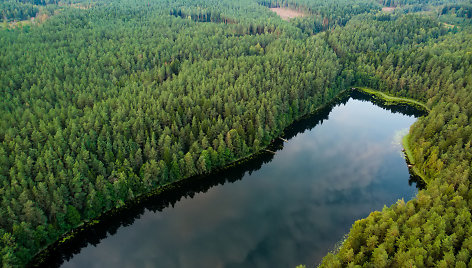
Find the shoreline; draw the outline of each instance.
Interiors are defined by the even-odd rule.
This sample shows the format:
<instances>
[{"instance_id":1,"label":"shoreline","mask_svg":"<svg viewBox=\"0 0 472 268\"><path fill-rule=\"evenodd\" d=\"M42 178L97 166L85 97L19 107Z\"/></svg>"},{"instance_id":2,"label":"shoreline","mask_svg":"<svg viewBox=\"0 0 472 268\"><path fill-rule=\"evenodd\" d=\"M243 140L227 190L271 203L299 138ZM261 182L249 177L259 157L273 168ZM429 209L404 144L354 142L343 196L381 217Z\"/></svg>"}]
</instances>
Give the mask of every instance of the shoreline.
<instances>
[{"instance_id":1,"label":"shoreline","mask_svg":"<svg viewBox=\"0 0 472 268\"><path fill-rule=\"evenodd\" d=\"M150 191L125 202L125 204L119 207L115 207L103 212L100 216L94 218L83 222L79 225L60 236L57 240L40 250L26 265L28 267L42 267L48 264L49 257L56 251L71 245L83 235L92 230L100 228L106 221L121 214L125 214L134 208L144 206L146 202L163 196L177 192L190 184L204 181L212 176L217 176L234 168L240 167L256 159L269 155L274 154L266 150L277 152L277 143L281 143L278 138L289 134L289 138L294 137L288 133L292 132L296 124L303 121L322 114L336 105L350 98L353 91L357 91L365 93L373 98L372 102L379 101L379 98L387 102L387 101L377 95L382 92L367 89L353 88L354 90L345 89L341 91L327 103L317 108L311 113L302 116L291 123L278 134L272 140L268 145L255 152L240 158L224 166L217 168L206 174L199 174L160 186ZM415 102L407 102L404 100L398 102L390 100L386 103L380 103L386 106L392 106L400 104L406 104L418 108ZM408 165L410 160L409 156L405 153L406 160Z\"/></svg>"},{"instance_id":2,"label":"shoreline","mask_svg":"<svg viewBox=\"0 0 472 268\"><path fill-rule=\"evenodd\" d=\"M404 148L404 153L410 172L417 176L427 185L428 185L430 181L426 176L426 175L421 172L420 171L416 166L415 163L416 163L414 159L413 154L410 147L409 140L409 135L411 134L406 134L402 139L402 144Z\"/></svg>"},{"instance_id":3,"label":"shoreline","mask_svg":"<svg viewBox=\"0 0 472 268\"><path fill-rule=\"evenodd\" d=\"M312 112L302 116L291 123L286 127L277 135L275 135L269 144L259 150L248 155L235 160L227 165L217 168L208 173L200 174L185 178L160 186L150 191L125 202L124 205L107 210L97 217L84 221L80 224L62 235L54 242L46 246L35 254L31 260L26 265L26 267L44 267L48 258L54 250L61 247L75 239L89 230L96 227L107 218L110 218L142 204L149 200L177 190L187 184L197 181L203 180L208 177L220 174L231 169L245 164L256 158L269 154L274 155L266 150L277 151L276 144L279 137L283 137L287 131L290 131L295 124L307 118L314 116L335 105L347 97L349 97L349 90L344 89L326 103L317 108Z\"/></svg>"},{"instance_id":4,"label":"shoreline","mask_svg":"<svg viewBox=\"0 0 472 268\"><path fill-rule=\"evenodd\" d=\"M420 102L413 99L401 97L395 97L376 90L364 87L353 87L351 90L362 92L372 96L375 100L384 102L381 104L388 106L390 105L403 104L409 105L423 111L427 114L431 111L426 105ZM429 184L429 180L426 175L421 172L415 165L416 162L414 158L413 153L410 147L409 138L409 132L402 139L403 153L405 157L407 164L411 174L419 178L427 185Z\"/></svg>"}]
</instances>

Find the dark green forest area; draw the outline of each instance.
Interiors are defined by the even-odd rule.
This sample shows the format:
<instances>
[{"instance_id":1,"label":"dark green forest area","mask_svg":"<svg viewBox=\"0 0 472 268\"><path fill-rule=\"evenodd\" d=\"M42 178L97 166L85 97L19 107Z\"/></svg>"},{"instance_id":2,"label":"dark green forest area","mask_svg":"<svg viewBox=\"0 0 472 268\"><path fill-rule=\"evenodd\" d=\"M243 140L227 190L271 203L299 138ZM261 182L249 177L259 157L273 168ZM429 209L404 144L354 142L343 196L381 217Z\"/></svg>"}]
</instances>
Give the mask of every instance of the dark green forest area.
<instances>
[{"instance_id":1,"label":"dark green forest area","mask_svg":"<svg viewBox=\"0 0 472 268\"><path fill-rule=\"evenodd\" d=\"M123 206L125 202L160 186L198 174L205 174L263 149L289 125L306 114L312 113L351 86L365 86L397 96L409 97L424 102L432 111L420 119L410 129L409 141L417 167L429 178L428 186L409 202L400 201L355 223L341 246L325 257L321 266L411 267L416 266L466 267L472 255L472 191L470 182L472 167L472 32L470 17L471 1L438 0L422 1L411 0L387 1L361 0L238 0L167 0L29 1L1 0L0 5L4 21L28 19L47 9L50 17L40 24L0 30L0 264L4 267L24 266L34 255L68 231L112 208ZM267 7L287 7L306 12L307 16L284 21ZM396 7L392 12L381 11L383 7Z\"/></svg>"}]
</instances>

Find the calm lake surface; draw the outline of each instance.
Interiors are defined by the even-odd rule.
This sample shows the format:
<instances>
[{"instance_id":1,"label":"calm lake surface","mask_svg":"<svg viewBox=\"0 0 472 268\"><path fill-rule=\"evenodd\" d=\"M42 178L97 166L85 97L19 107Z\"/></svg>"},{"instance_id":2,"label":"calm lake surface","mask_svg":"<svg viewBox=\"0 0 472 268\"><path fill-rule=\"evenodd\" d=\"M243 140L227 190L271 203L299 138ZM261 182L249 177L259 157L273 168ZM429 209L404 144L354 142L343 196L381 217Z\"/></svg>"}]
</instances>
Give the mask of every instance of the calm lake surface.
<instances>
[{"instance_id":1,"label":"calm lake surface","mask_svg":"<svg viewBox=\"0 0 472 268\"><path fill-rule=\"evenodd\" d=\"M83 248L68 261L63 263L62 267L240 267L294 267L300 263L311 267L318 264L321 260L349 230L354 221L366 217L371 212L392 204L402 198L408 200L415 196L417 189L409 180L409 173L401 152L401 139L416 117L388 111L369 102L350 98L346 103L338 105L332 109L327 120L313 119L318 121L315 127L309 125L307 129L294 131L288 143L280 144L276 154L268 156L249 172L242 170L231 179L231 174L220 175L228 177L218 184L183 197L172 206L155 209L144 208L125 223L105 232L106 238L92 242Z\"/></svg>"}]
</instances>

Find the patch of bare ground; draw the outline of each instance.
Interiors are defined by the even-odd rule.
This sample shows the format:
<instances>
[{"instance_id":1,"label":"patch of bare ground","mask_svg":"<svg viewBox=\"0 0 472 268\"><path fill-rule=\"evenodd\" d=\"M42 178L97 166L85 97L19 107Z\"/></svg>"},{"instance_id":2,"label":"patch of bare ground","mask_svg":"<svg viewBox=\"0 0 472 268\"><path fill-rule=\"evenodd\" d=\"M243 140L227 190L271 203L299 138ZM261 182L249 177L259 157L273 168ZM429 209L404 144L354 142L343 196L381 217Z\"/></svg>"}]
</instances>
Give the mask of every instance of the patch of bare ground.
<instances>
[{"instance_id":1,"label":"patch of bare ground","mask_svg":"<svg viewBox=\"0 0 472 268\"><path fill-rule=\"evenodd\" d=\"M384 12L393 12L395 9L395 7L383 7L382 10Z\"/></svg>"},{"instance_id":2,"label":"patch of bare ground","mask_svg":"<svg viewBox=\"0 0 472 268\"><path fill-rule=\"evenodd\" d=\"M450 24L444 22L442 23L446 28L451 29L457 26Z\"/></svg>"},{"instance_id":3,"label":"patch of bare ground","mask_svg":"<svg viewBox=\"0 0 472 268\"><path fill-rule=\"evenodd\" d=\"M271 10L281 17L284 20L289 21L291 18L300 17L306 16L308 14L299 11L288 8L270 8L270 10Z\"/></svg>"}]
</instances>

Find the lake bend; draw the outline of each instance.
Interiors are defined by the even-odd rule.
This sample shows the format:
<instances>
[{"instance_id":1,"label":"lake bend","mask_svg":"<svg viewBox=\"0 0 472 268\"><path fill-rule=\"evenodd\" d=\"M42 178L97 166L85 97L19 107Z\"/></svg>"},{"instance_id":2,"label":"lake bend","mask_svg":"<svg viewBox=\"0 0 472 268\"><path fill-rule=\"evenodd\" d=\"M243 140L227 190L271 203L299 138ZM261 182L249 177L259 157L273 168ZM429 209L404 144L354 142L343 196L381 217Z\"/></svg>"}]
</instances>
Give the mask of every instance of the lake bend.
<instances>
[{"instance_id":1,"label":"lake bend","mask_svg":"<svg viewBox=\"0 0 472 268\"><path fill-rule=\"evenodd\" d=\"M320 264L321 259L341 242L355 220L365 218L371 212L393 204L399 199L409 200L417 194L416 183L411 179L402 151L401 139L419 114L407 107L395 107L387 109L371 103L365 95L351 93L345 99L317 114L304 118L288 128L283 136L288 142L278 140L272 145L274 154L268 152L244 164L202 179L203 184L195 182L180 193L169 194L156 201L149 201L141 207L121 214L118 219L109 220L109 226L90 231L83 239L68 248L52 251L46 262L48 266L75 267L284 267L294 267L302 263L310 267Z\"/></svg>"}]
</instances>

